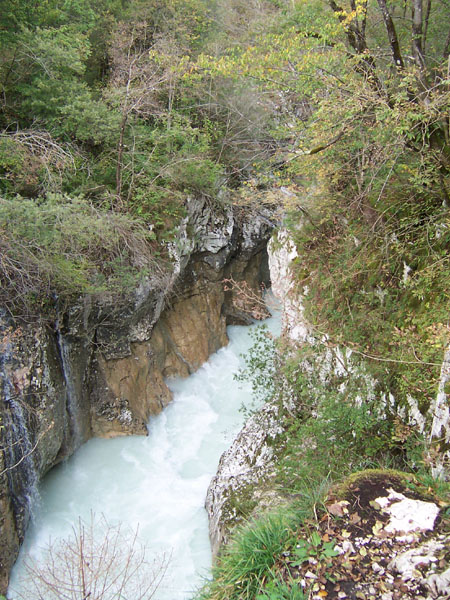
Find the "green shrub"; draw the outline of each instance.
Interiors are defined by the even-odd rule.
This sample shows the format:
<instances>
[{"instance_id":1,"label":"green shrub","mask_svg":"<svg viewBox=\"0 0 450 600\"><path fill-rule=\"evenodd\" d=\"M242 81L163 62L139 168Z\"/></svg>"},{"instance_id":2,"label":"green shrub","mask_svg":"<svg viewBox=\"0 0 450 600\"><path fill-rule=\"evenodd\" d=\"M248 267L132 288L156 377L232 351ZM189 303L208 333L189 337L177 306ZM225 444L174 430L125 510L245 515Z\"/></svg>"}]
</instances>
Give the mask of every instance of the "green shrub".
<instances>
[{"instance_id":1,"label":"green shrub","mask_svg":"<svg viewBox=\"0 0 450 600\"><path fill-rule=\"evenodd\" d=\"M277 363L276 342L269 332L266 325L261 325L250 331L250 336L253 342L248 352L243 355L245 363L245 367L239 370L233 377L238 381L250 381L252 386L252 408L241 409L244 411L251 412L255 406L261 406L262 403L270 400L274 395L277 390L278 374Z\"/></svg>"},{"instance_id":2,"label":"green shrub","mask_svg":"<svg viewBox=\"0 0 450 600\"><path fill-rule=\"evenodd\" d=\"M46 200L33 201L18 197L14 199L0 199L0 247L2 258L0 269L1 299L13 314L25 310L37 310L55 297L62 299L81 293L95 294L107 292L119 295L129 290L145 276L153 277L156 282L162 283L163 274L160 266L152 256L151 235L139 222L128 216L96 209L83 198L70 199L62 196L50 195Z\"/></svg>"},{"instance_id":3,"label":"green shrub","mask_svg":"<svg viewBox=\"0 0 450 600\"><path fill-rule=\"evenodd\" d=\"M292 534L292 515L287 512L278 512L249 523L237 532L233 540L225 549L213 571L214 580L201 592L200 598L212 600L253 600L256 594L261 591L265 577L287 546Z\"/></svg>"}]
</instances>

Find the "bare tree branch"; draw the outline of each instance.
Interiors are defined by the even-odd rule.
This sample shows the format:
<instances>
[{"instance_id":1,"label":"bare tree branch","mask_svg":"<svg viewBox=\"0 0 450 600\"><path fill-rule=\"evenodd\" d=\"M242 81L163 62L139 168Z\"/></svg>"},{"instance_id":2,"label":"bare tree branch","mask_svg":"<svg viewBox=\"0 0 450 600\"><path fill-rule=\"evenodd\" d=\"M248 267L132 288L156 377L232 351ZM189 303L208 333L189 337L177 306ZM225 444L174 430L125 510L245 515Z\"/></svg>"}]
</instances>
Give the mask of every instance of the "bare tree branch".
<instances>
[{"instance_id":1,"label":"bare tree branch","mask_svg":"<svg viewBox=\"0 0 450 600\"><path fill-rule=\"evenodd\" d=\"M25 561L26 575L15 595L22 600L36 598L44 600L122 600L126 598L134 600L150 600L160 586L166 573L170 558L164 555L148 560L146 547L138 540L138 531L126 532L122 526L109 524L105 518L97 519L92 514L90 522L86 523L80 518L77 524L73 526L70 537L51 543L38 559L30 557Z\"/></svg>"},{"instance_id":2,"label":"bare tree branch","mask_svg":"<svg viewBox=\"0 0 450 600\"><path fill-rule=\"evenodd\" d=\"M53 420L48 427L38 437L34 445L25 453L22 456L16 463L5 468L0 472L0 477L7 472L11 471L16 468L27 458L34 453L38 446L41 440L54 426ZM2 451L5 449L1 449Z\"/></svg>"}]
</instances>

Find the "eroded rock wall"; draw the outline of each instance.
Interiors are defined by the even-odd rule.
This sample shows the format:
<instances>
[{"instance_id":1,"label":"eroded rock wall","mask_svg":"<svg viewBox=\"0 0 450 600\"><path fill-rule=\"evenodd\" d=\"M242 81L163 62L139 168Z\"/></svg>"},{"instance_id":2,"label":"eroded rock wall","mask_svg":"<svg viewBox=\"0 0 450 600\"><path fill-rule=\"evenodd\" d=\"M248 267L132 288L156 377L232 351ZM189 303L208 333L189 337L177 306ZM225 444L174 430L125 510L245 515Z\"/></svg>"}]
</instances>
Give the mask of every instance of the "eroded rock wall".
<instances>
[{"instance_id":1,"label":"eroded rock wall","mask_svg":"<svg viewBox=\"0 0 450 600\"><path fill-rule=\"evenodd\" d=\"M67 453L72 445L71 422L66 406L67 391L64 382L55 339L45 326L28 326L16 327L4 312L0 316L0 471L0 592L6 589L9 571L15 559L36 498L39 473L45 473L49 466Z\"/></svg>"},{"instance_id":2,"label":"eroded rock wall","mask_svg":"<svg viewBox=\"0 0 450 600\"><path fill-rule=\"evenodd\" d=\"M210 537L213 559L217 556L222 545L226 544L233 529L247 520L257 508L259 514L267 505L273 507L280 500L270 486L263 485L271 476L276 458L274 448L284 431L278 420L279 407L275 404L267 404L264 408L249 419L228 450L223 453L215 476L208 489L205 505L208 514Z\"/></svg>"},{"instance_id":3,"label":"eroded rock wall","mask_svg":"<svg viewBox=\"0 0 450 600\"><path fill-rule=\"evenodd\" d=\"M217 555L222 545L226 543L236 525L250 517L260 515L263 510L285 500L271 483L278 450L283 448L283 440L287 433L279 416L281 406L287 414L295 411L295 405L289 405L289 389L287 389L248 421L228 450L222 455L217 473L210 485L206 501L213 554ZM350 348L328 347L326 336L318 339L305 315L304 302L308 289L296 290L290 271L290 263L298 256L294 245L287 231L281 229L269 244L269 262L272 291L279 300L282 307L282 329L285 337L293 346L308 345L317 348L315 363L305 362L301 367L307 372L313 373L323 382L337 378L341 381L340 391L345 393L350 381L358 381L358 392L353 401L360 402L375 398L377 381L365 370L363 365L354 362ZM449 407L450 381L450 349L446 350L442 366L438 392L427 414L421 414L414 398L408 397L408 406L398 407L392 395L380 398L380 418L398 416L410 426L425 436L429 444L429 460L436 477L450 478L450 411ZM311 398L315 389L311 386Z\"/></svg>"},{"instance_id":4,"label":"eroded rock wall","mask_svg":"<svg viewBox=\"0 0 450 600\"><path fill-rule=\"evenodd\" d=\"M295 289L289 265L298 255L287 230L281 229L274 240L269 243L269 263L273 290L283 306L283 331L293 344L308 344L317 348L315 368L323 382L336 376L342 378L342 391L352 379L360 381L360 392L355 401L374 399L377 382L367 371L363 363L355 361L353 351L349 348L328 345L327 334L313 333L313 329L305 316L304 303L309 290L306 286L301 290ZM450 347L447 347L442 358L442 363L437 392L427 411L420 410L418 399L411 394L407 395L405 403L400 404L392 394L384 394L379 398L380 418L398 418L409 427L425 437L427 444L427 460L435 477L450 480Z\"/></svg>"},{"instance_id":5,"label":"eroded rock wall","mask_svg":"<svg viewBox=\"0 0 450 600\"><path fill-rule=\"evenodd\" d=\"M39 480L50 468L74 452L78 446L93 435L107 437L134 434L147 434L146 422L170 402L171 394L163 378L174 376L186 376L195 371L211 354L227 343L226 325L240 320L245 321L255 308L251 299L243 303L234 290L224 291L224 278L246 283L248 289L260 294L262 283L269 283L266 247L272 227L269 212L247 216L239 215L230 207L215 210L207 200L192 199L187 202L188 215L180 227L179 236L172 249L173 270L157 282L147 281L126 300L116 305L113 298L82 298L65 309L60 308L58 320L42 324L27 323L19 326L5 313L0 314L1 436L0 487L0 593L5 593L10 569L15 559L29 520Z\"/></svg>"}]
</instances>

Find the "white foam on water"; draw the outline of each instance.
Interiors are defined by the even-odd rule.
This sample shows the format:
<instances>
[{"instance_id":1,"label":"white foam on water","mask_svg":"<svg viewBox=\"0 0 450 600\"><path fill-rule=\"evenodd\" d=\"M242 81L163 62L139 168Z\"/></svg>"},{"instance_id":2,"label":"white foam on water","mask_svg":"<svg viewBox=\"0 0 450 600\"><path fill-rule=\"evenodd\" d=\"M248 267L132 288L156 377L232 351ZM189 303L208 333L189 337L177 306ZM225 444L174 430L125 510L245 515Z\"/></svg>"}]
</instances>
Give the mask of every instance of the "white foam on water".
<instances>
[{"instance_id":1,"label":"white foam on water","mask_svg":"<svg viewBox=\"0 0 450 600\"><path fill-rule=\"evenodd\" d=\"M39 511L29 529L18 560L13 570L8 598L15 599L14 590L20 590L25 569L24 562L29 554L38 561L49 541L68 537L79 518L89 524L92 514L103 515L110 524L122 523L133 529L139 528L139 537L155 556L164 553L171 556L165 581L154 596L155 600L187 600L209 575L211 556L208 534L208 525L204 502L208 486L215 473L221 454L228 447L243 424L242 405L251 405L251 384L234 381L233 376L243 364L241 356L252 344L248 327L228 327L229 345L216 353L190 378L170 380L169 385L174 394L174 400L162 413L149 421L149 437L134 436L111 439L93 439L84 444L71 458L51 471L41 485L42 500ZM264 322L273 334L278 335L281 321L277 315Z\"/></svg>"}]
</instances>

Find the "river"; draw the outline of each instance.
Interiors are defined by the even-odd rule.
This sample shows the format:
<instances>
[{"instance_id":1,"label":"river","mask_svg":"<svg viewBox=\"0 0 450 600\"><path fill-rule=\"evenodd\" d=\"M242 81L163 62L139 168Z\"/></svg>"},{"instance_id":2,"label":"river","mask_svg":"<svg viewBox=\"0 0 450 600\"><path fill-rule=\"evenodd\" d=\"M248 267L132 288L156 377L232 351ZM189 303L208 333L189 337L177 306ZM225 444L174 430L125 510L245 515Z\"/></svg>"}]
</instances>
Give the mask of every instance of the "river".
<instances>
[{"instance_id":1,"label":"river","mask_svg":"<svg viewBox=\"0 0 450 600\"><path fill-rule=\"evenodd\" d=\"M67 538L80 517L86 524L103 516L113 526L120 522L123 531L136 531L150 553L168 559L167 573L153 598L157 600L188 600L210 574L211 560L207 516L203 506L208 486L216 471L221 454L231 443L243 424L244 417L240 407L252 405L251 385L234 381L233 376L243 364L241 354L246 352L252 344L250 329L258 325L247 327L228 327L229 345L216 353L193 375L185 379L174 379L167 382L174 395L173 401L158 417L152 417L148 425L149 435L109 439L93 439L84 444L72 457L52 470L40 485L40 502L37 506L18 560L13 570L8 595L10 599L22 598L37 600L38 594L24 591L25 562L30 559L39 563L49 542L55 548L58 540ZM264 322L275 336L279 334L280 319L277 314ZM62 594L47 595L43 599L63 598Z\"/></svg>"}]
</instances>

